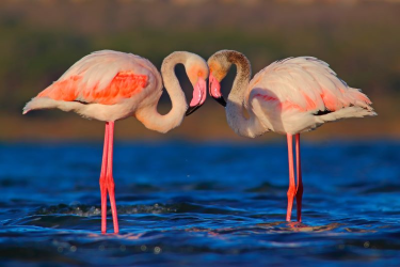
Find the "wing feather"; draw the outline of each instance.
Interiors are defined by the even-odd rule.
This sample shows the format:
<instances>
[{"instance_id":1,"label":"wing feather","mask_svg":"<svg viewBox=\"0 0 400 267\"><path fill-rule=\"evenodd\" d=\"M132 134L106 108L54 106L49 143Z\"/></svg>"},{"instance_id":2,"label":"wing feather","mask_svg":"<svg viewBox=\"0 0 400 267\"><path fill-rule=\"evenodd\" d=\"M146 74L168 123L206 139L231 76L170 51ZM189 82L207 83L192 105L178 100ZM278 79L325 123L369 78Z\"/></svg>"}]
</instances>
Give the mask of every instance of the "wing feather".
<instances>
[{"instance_id":1,"label":"wing feather","mask_svg":"<svg viewBox=\"0 0 400 267\"><path fill-rule=\"evenodd\" d=\"M159 80L158 84L161 84L161 78L157 70L152 63L145 59L135 55L126 53L108 50L102 50L90 54L84 57L72 66L55 82L39 94L38 97L49 97L55 100L72 101L77 101L85 103L98 103L108 105L114 104L123 99L129 98L138 93L147 86L150 78L154 77Z\"/></svg>"}]
</instances>

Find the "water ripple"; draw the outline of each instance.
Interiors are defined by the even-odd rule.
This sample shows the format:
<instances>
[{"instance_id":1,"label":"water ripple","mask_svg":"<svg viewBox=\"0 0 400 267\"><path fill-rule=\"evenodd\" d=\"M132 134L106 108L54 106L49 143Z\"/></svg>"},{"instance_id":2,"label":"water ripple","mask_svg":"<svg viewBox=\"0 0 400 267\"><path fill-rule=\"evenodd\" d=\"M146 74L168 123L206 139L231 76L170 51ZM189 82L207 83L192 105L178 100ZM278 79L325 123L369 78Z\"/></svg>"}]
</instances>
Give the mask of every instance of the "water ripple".
<instances>
[{"instance_id":1,"label":"water ripple","mask_svg":"<svg viewBox=\"0 0 400 267\"><path fill-rule=\"evenodd\" d=\"M179 142L156 144L115 144L115 169L116 193L121 233L117 235L112 234L112 220L108 209L108 234L100 234L100 200L97 175L101 158L101 144L72 144L46 145L28 144L0 145L0 188L2 192L0 203L0 254L2 266L80 266L84 265L109 266L297 266L352 266L359 264L366 266L400 266L400 200L398 196L400 191L400 164L400 143L379 141L370 143L349 143L305 144L302 151L305 189L303 204L303 223L285 222L288 183L286 147L284 143L263 145L195 144ZM24 165L19 161L25 159Z\"/></svg>"}]
</instances>

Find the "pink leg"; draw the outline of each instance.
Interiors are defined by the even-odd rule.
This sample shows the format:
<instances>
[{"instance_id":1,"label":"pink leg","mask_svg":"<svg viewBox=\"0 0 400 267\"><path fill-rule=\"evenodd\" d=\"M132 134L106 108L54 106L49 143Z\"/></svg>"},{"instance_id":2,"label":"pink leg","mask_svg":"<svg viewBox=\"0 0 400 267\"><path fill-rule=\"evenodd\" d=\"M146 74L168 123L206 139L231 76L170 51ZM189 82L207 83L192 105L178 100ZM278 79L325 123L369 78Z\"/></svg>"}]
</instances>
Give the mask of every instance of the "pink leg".
<instances>
[{"instance_id":1,"label":"pink leg","mask_svg":"<svg viewBox=\"0 0 400 267\"><path fill-rule=\"evenodd\" d=\"M115 186L113 178L113 146L114 126L114 122L109 122L109 126L108 155L107 173L108 189L109 196L111 205L111 209L113 218L114 228L114 232L117 233L119 232L118 219L116 206L115 197Z\"/></svg>"},{"instance_id":2,"label":"pink leg","mask_svg":"<svg viewBox=\"0 0 400 267\"><path fill-rule=\"evenodd\" d=\"M106 123L105 130L105 134L103 148L102 164L101 169L100 179L99 184L100 182L101 200L101 231L102 233L106 233L107 206L107 181L106 177L107 169L107 165L108 143L108 138L109 132L108 128L108 123Z\"/></svg>"},{"instance_id":3,"label":"pink leg","mask_svg":"<svg viewBox=\"0 0 400 267\"><path fill-rule=\"evenodd\" d=\"M287 213L287 217L286 220L289 221L291 220L291 215L293 203L293 201L295 194L295 184L294 171L293 150L293 140L292 135L288 134L287 135L288 149L289 169L289 188L287 193L288 199Z\"/></svg>"},{"instance_id":4,"label":"pink leg","mask_svg":"<svg viewBox=\"0 0 400 267\"><path fill-rule=\"evenodd\" d=\"M302 177L301 166L300 144L300 134L296 134L296 159L297 179L297 191L296 195L297 211L297 222L301 222L302 203L303 189Z\"/></svg>"}]
</instances>

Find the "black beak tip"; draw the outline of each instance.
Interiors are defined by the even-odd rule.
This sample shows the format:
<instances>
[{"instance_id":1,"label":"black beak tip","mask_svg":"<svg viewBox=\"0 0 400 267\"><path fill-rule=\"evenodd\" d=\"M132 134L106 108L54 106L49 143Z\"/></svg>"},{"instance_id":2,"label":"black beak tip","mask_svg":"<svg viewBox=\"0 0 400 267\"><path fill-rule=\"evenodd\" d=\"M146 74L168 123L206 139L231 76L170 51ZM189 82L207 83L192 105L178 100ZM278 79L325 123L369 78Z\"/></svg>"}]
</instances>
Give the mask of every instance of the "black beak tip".
<instances>
[{"instance_id":1,"label":"black beak tip","mask_svg":"<svg viewBox=\"0 0 400 267\"><path fill-rule=\"evenodd\" d=\"M215 100L220 104L225 107L226 107L227 104L224 98L221 96L222 97L214 98L214 100Z\"/></svg>"},{"instance_id":2,"label":"black beak tip","mask_svg":"<svg viewBox=\"0 0 400 267\"><path fill-rule=\"evenodd\" d=\"M186 116L188 116L195 112L195 111L201 107L201 105L199 105L197 106L189 107L186 112Z\"/></svg>"}]
</instances>

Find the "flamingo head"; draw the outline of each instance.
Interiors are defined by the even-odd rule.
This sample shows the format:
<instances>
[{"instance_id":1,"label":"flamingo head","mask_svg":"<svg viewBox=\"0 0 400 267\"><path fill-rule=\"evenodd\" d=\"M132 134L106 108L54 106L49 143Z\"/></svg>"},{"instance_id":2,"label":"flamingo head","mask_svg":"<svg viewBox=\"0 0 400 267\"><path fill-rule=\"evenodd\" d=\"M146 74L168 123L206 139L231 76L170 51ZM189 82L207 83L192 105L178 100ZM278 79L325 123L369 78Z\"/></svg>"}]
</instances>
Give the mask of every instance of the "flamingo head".
<instances>
[{"instance_id":1,"label":"flamingo head","mask_svg":"<svg viewBox=\"0 0 400 267\"><path fill-rule=\"evenodd\" d=\"M207 85L206 80L208 76L209 72L208 66L204 59L196 55L194 55L189 61L187 67L187 74L190 81L193 87L193 96L188 109L186 112L186 116L191 114L203 105L206 99L207 91Z\"/></svg>"}]
</instances>

